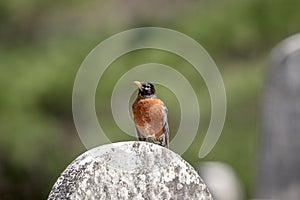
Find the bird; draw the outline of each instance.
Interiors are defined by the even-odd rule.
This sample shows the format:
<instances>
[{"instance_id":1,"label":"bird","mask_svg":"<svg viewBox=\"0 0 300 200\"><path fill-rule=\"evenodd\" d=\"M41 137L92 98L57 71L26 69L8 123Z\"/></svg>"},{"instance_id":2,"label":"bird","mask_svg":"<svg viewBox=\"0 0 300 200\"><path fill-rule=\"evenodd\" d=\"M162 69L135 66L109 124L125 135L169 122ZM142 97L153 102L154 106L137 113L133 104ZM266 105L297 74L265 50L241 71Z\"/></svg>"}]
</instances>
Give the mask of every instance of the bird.
<instances>
[{"instance_id":1,"label":"bird","mask_svg":"<svg viewBox=\"0 0 300 200\"><path fill-rule=\"evenodd\" d=\"M169 127L167 119L167 115L168 111L165 105L162 100L158 99L156 95L156 91L153 84L149 82L143 81L144 82L136 81L133 82L138 86L138 94L136 99L132 105L133 118L134 120L136 131L138 141L144 141L153 143L164 147L169 148Z\"/></svg>"}]
</instances>

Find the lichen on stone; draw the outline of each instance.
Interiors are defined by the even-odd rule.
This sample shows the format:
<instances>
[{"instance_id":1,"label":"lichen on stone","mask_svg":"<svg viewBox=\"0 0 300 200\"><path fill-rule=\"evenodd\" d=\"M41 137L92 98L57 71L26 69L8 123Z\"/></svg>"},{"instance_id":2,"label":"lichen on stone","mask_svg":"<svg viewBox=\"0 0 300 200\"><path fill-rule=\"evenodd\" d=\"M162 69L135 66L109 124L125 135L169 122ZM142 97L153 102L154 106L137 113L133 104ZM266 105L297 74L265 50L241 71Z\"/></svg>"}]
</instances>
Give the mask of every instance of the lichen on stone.
<instances>
[{"instance_id":1,"label":"lichen on stone","mask_svg":"<svg viewBox=\"0 0 300 200\"><path fill-rule=\"evenodd\" d=\"M49 200L60 199L134 199L194 199L211 200L212 198L206 186L203 181L194 169L178 155L170 150L157 145L145 142L122 142L101 146L88 151L77 158L68 166L55 183L48 197Z\"/></svg>"}]
</instances>

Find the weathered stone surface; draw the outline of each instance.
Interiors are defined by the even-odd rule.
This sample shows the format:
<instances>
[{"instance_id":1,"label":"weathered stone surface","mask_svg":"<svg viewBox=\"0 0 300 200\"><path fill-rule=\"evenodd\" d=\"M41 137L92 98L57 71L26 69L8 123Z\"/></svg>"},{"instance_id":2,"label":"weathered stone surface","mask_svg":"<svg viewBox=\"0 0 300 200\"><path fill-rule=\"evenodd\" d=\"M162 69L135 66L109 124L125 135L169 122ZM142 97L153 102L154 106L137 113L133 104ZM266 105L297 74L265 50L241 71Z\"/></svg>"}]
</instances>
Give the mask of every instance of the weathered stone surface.
<instances>
[{"instance_id":1,"label":"weathered stone surface","mask_svg":"<svg viewBox=\"0 0 300 200\"><path fill-rule=\"evenodd\" d=\"M300 199L300 158L299 154L300 150L300 33L287 39L278 45L273 51L271 57L271 64L268 70L266 84L264 90L264 96L262 110L262 138L261 147L259 155L259 162L256 189L256 197L266 199Z\"/></svg>"},{"instance_id":2,"label":"weathered stone surface","mask_svg":"<svg viewBox=\"0 0 300 200\"><path fill-rule=\"evenodd\" d=\"M80 156L71 163L60 176L50 192L48 199L125 199L190 199L211 200L212 198L206 186L195 170L185 161L180 156L169 150L160 146L144 142L121 142L101 146L88 151Z\"/></svg>"}]
</instances>

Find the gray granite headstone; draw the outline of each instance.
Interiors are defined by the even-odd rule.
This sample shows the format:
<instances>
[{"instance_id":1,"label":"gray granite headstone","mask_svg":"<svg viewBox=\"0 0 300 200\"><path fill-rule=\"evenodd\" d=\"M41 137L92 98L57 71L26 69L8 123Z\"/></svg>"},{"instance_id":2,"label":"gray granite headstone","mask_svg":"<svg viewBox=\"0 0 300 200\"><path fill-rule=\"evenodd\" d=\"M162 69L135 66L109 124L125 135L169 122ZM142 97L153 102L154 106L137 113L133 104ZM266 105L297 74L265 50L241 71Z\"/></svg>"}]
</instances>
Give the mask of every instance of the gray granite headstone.
<instances>
[{"instance_id":1,"label":"gray granite headstone","mask_svg":"<svg viewBox=\"0 0 300 200\"><path fill-rule=\"evenodd\" d=\"M211 195L203 181L194 169L178 155L170 150L155 144L144 142L121 142L101 146L88 151L83 154L73 161L65 170L54 185L48 197L48 200L60 199L76 199L80 200L85 199L89 200L98 199L133 199L137 200L148 199L164 199L162 200L175 199L181 200L185 199L212 200Z\"/></svg>"},{"instance_id":2,"label":"gray granite headstone","mask_svg":"<svg viewBox=\"0 0 300 200\"><path fill-rule=\"evenodd\" d=\"M262 124L261 122L262 131L260 149L258 156L259 160L258 173L256 187L256 197L262 199L296 200L300 199L300 34L291 37L285 40L274 49L271 55L271 62L268 70L263 94L262 113Z\"/></svg>"},{"instance_id":3,"label":"gray granite headstone","mask_svg":"<svg viewBox=\"0 0 300 200\"><path fill-rule=\"evenodd\" d=\"M203 179L209 188L211 193L216 200L244 200L244 193L242 185L236 173L231 166L225 163L216 161L209 161L207 162L200 162L197 169L198 173Z\"/></svg>"}]
</instances>

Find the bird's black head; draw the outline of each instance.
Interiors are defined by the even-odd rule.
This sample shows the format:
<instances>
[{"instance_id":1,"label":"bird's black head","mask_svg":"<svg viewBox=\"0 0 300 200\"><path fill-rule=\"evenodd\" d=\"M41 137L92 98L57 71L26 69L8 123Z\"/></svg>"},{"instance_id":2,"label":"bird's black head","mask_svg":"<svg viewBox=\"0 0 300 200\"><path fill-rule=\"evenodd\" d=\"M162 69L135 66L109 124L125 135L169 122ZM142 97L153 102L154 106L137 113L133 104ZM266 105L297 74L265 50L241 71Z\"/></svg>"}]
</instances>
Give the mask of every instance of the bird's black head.
<instances>
[{"instance_id":1,"label":"bird's black head","mask_svg":"<svg viewBox=\"0 0 300 200\"><path fill-rule=\"evenodd\" d=\"M139 93L142 97L147 98L155 97L156 96L155 93L155 89L153 84L149 82L143 82L135 81L133 82L137 85L139 89Z\"/></svg>"}]
</instances>

